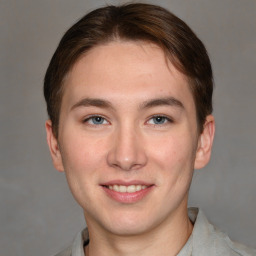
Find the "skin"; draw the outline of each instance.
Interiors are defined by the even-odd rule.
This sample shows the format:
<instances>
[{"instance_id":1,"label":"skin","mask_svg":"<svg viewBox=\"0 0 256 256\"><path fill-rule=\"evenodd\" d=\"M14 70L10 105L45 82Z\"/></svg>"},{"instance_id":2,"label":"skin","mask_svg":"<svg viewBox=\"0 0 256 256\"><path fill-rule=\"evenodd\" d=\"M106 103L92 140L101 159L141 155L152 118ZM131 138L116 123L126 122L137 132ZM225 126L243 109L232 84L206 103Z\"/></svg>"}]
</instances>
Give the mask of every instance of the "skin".
<instances>
[{"instance_id":1,"label":"skin","mask_svg":"<svg viewBox=\"0 0 256 256\"><path fill-rule=\"evenodd\" d=\"M60 114L59 133L58 138L54 137L50 119L46 123L47 139L55 168L60 171L65 171L68 183L75 198L83 209L90 236L90 242L86 249L86 256L104 255L176 255L185 244L193 229L187 213L188 192L194 170L204 167L209 162L214 134L214 119L212 115L207 116L202 134L198 135L195 105L186 77L182 74L166 59L162 50L156 45L143 42L112 42L105 45L95 47L80 58L67 76ZM117 200L108 193L109 189L103 186L109 182L123 184L141 183L149 185L145 194L135 200L129 197Z\"/></svg>"}]
</instances>

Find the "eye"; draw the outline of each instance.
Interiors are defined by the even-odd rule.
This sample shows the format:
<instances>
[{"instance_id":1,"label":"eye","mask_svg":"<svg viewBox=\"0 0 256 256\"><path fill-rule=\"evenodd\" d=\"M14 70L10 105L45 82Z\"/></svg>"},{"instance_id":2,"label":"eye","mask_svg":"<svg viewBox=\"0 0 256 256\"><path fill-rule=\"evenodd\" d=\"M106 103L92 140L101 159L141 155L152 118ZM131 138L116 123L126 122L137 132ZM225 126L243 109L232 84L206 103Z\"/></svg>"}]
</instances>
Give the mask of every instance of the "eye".
<instances>
[{"instance_id":1,"label":"eye","mask_svg":"<svg viewBox=\"0 0 256 256\"><path fill-rule=\"evenodd\" d=\"M91 116L87 118L82 122L87 123L93 125L103 125L108 124L107 120L104 118L100 116Z\"/></svg>"},{"instance_id":2,"label":"eye","mask_svg":"<svg viewBox=\"0 0 256 256\"><path fill-rule=\"evenodd\" d=\"M172 122L171 119L165 116L160 116L161 115L157 116L153 116L153 117L149 119L148 123L151 124L156 125L160 125L165 124L169 122Z\"/></svg>"}]
</instances>

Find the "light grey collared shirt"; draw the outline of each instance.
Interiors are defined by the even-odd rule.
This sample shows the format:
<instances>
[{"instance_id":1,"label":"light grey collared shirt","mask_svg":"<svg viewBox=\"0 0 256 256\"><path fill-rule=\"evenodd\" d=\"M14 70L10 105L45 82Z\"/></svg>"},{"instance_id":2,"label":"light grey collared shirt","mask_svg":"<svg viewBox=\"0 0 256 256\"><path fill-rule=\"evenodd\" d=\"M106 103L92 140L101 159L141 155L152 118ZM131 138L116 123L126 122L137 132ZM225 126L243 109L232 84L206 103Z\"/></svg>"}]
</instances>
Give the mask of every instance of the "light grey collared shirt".
<instances>
[{"instance_id":1,"label":"light grey collared shirt","mask_svg":"<svg viewBox=\"0 0 256 256\"><path fill-rule=\"evenodd\" d=\"M186 243L177 256L256 256L256 249L251 249L240 244L231 241L228 236L220 231L211 224L208 221L202 211L197 208L189 208L188 213L190 220L194 223L194 227L191 235ZM82 232L78 233L72 245L64 251L55 256L86 256L84 253L84 243L89 243L89 238L87 229L84 229Z\"/></svg>"}]
</instances>

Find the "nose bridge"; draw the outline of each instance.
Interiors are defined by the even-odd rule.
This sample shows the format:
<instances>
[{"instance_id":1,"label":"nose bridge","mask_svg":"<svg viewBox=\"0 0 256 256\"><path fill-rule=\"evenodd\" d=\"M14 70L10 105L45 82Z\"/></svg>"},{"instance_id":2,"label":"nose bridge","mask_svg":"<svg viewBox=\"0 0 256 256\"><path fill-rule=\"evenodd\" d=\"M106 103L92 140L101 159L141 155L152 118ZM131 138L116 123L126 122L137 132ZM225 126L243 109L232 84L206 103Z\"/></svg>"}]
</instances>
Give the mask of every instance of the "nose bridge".
<instances>
[{"instance_id":1,"label":"nose bridge","mask_svg":"<svg viewBox=\"0 0 256 256\"><path fill-rule=\"evenodd\" d=\"M145 165L146 161L146 156L143 145L143 139L138 128L130 122L126 122L119 126L115 134L113 142L113 146L110 151L108 155L108 161L110 165L117 167L121 169L126 170L138 169Z\"/></svg>"}]
</instances>

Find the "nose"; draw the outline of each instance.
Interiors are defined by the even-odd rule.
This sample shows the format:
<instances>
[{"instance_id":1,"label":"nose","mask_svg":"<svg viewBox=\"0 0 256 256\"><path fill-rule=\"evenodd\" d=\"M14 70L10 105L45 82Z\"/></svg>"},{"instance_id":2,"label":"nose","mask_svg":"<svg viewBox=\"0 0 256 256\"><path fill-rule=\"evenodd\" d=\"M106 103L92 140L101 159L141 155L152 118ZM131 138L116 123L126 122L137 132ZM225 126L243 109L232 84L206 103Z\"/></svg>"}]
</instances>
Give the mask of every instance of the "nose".
<instances>
[{"instance_id":1,"label":"nose","mask_svg":"<svg viewBox=\"0 0 256 256\"><path fill-rule=\"evenodd\" d=\"M107 156L107 161L110 166L121 169L126 171L133 170L137 170L145 166L147 162L147 158L145 150L143 146L143 141L142 137L136 132L134 128L123 128L118 131L115 135L112 142L112 146Z\"/></svg>"}]
</instances>

